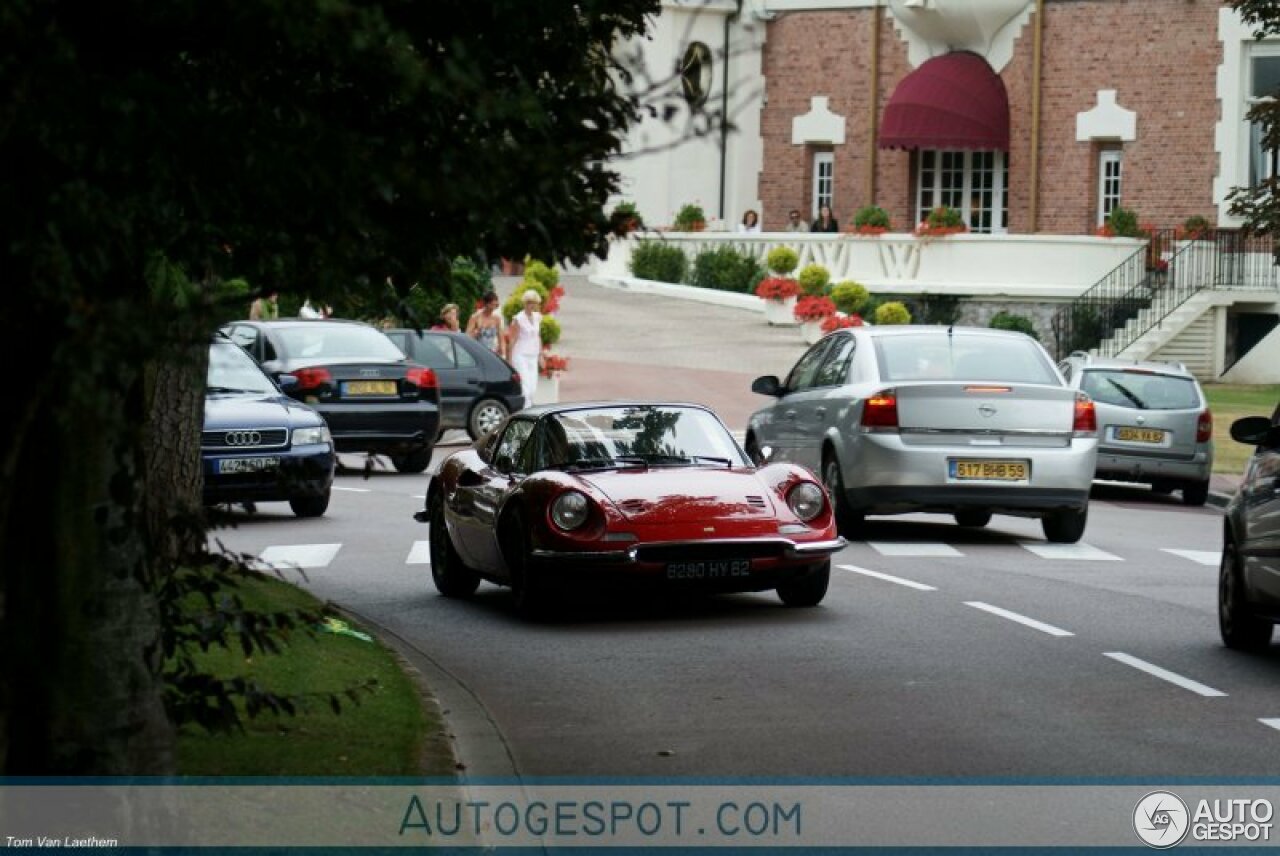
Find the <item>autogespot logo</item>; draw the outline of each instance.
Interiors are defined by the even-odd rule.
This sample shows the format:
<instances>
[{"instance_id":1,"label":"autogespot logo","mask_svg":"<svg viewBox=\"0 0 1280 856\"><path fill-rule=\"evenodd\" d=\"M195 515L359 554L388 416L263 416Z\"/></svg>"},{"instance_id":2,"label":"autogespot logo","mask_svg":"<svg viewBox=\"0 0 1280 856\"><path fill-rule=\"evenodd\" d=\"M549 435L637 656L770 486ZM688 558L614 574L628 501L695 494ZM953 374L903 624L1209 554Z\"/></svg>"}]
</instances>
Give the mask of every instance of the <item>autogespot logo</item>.
<instances>
[{"instance_id":1,"label":"autogespot logo","mask_svg":"<svg viewBox=\"0 0 1280 856\"><path fill-rule=\"evenodd\" d=\"M1190 817L1185 803L1176 795L1162 790L1146 794L1136 805L1133 816L1133 826L1138 837L1148 846L1159 849L1169 848L1181 843L1186 836L1190 825Z\"/></svg>"}]
</instances>

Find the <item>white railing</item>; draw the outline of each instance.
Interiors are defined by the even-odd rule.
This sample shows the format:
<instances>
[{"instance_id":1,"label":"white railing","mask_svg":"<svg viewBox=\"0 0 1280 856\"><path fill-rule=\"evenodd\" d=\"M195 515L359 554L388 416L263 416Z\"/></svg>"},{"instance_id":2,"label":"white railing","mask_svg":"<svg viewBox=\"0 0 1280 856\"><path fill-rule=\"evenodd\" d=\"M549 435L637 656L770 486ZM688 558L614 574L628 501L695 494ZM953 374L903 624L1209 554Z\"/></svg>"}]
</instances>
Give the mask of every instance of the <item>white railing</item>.
<instances>
[{"instance_id":1,"label":"white railing","mask_svg":"<svg viewBox=\"0 0 1280 856\"><path fill-rule=\"evenodd\" d=\"M763 262L771 248L788 245L799 253L800 267L815 262L827 268L833 281L854 280L875 291L904 294L922 293L1062 299L1080 295L1143 245L1144 241L1080 236L959 234L942 237L918 237L894 232L872 237L843 234L765 233L753 234L702 232L698 233L646 232L613 242L608 258L596 264L595 276L618 278L631 277L630 255L638 240L660 240L683 249L691 263L701 251L729 245Z\"/></svg>"}]
</instances>

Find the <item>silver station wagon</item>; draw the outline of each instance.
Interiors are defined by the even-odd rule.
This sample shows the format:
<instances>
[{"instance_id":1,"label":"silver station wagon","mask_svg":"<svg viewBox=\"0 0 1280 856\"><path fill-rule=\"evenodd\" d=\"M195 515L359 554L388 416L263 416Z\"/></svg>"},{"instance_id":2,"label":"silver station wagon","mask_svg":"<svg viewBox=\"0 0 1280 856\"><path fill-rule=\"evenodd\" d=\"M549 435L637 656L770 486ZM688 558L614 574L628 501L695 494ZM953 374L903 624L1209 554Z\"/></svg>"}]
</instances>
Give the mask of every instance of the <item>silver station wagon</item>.
<instances>
[{"instance_id":1,"label":"silver station wagon","mask_svg":"<svg viewBox=\"0 0 1280 856\"><path fill-rule=\"evenodd\" d=\"M1042 346L1026 334L984 328L931 326L851 327L828 335L804 353L783 382L773 375L756 379L752 391L778 399L750 417L746 450L758 460L788 460L808 467L820 475L832 498L843 534L864 535L866 515L924 512L952 513L961 526L984 527L995 513L1041 518L1046 539L1064 544L1078 541L1085 530L1097 448L1095 410L1088 396L1067 386Z\"/></svg>"}]
</instances>

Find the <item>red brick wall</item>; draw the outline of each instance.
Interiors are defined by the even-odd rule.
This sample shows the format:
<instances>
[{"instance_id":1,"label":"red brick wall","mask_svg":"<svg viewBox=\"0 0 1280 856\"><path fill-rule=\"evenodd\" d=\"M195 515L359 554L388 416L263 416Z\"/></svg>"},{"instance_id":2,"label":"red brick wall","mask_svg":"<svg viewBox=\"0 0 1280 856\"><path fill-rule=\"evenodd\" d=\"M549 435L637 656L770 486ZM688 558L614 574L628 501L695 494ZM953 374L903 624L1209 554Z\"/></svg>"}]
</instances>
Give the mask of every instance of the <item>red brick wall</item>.
<instances>
[{"instance_id":1,"label":"red brick wall","mask_svg":"<svg viewBox=\"0 0 1280 856\"><path fill-rule=\"evenodd\" d=\"M1117 89L1119 105L1137 113L1137 140L1124 144L1123 206L1136 210L1142 222L1173 227L1195 213L1213 220L1212 183L1217 167L1213 136L1219 110L1214 86L1222 49L1216 38L1218 0L1048 0L1044 27L1041 95L1039 232L1077 234L1093 231L1096 207L1096 144L1075 140L1076 114L1094 107L1098 89ZM812 148L791 143L791 120L809 111L811 95L827 95L831 111L846 117L846 144L835 147L835 214L847 226L858 207L875 202L888 210L896 228L908 229L914 218L910 156L906 152L878 150L874 194L867 181L873 9L784 13L770 23L763 59L767 100L762 117L764 160L759 189L766 229L781 229L789 208L810 209ZM1034 19L1021 30L1012 60L1001 72L1010 101L1009 231L1030 232L1033 45ZM905 46L885 9L880 29L879 115L898 82L911 71Z\"/></svg>"}]
</instances>

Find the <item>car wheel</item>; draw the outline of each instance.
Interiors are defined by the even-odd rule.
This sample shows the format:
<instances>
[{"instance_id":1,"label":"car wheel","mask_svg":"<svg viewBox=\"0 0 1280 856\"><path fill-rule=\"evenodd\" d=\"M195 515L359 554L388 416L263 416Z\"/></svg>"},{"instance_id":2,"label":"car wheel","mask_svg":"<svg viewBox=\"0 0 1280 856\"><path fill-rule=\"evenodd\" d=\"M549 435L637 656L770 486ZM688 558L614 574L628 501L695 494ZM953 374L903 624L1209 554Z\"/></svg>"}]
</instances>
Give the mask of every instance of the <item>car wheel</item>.
<instances>
[{"instance_id":1,"label":"car wheel","mask_svg":"<svg viewBox=\"0 0 1280 856\"><path fill-rule=\"evenodd\" d=\"M1219 615L1220 635L1226 647L1237 650L1258 651L1269 647L1273 632L1273 623L1256 617L1249 610L1245 596L1238 552L1233 541L1228 540L1224 545L1220 567L1219 588Z\"/></svg>"},{"instance_id":2,"label":"car wheel","mask_svg":"<svg viewBox=\"0 0 1280 856\"><path fill-rule=\"evenodd\" d=\"M1087 507L1085 509L1057 511L1049 513L1042 518L1042 526L1045 537L1048 541L1056 543L1077 543L1083 535L1087 524L1088 512Z\"/></svg>"},{"instance_id":3,"label":"car wheel","mask_svg":"<svg viewBox=\"0 0 1280 856\"><path fill-rule=\"evenodd\" d=\"M313 496L302 496L291 498L288 503L295 515L302 518L309 518L322 516L326 512L330 499L330 492L326 490L325 494Z\"/></svg>"},{"instance_id":4,"label":"car wheel","mask_svg":"<svg viewBox=\"0 0 1280 856\"><path fill-rule=\"evenodd\" d=\"M963 510L955 513L955 517L957 524L963 527L978 528L985 527L990 521L993 514L989 511L979 510Z\"/></svg>"},{"instance_id":5,"label":"car wheel","mask_svg":"<svg viewBox=\"0 0 1280 856\"><path fill-rule=\"evenodd\" d=\"M400 473L414 474L423 472L430 463L432 452L432 447L427 448L404 455L391 456L391 460L394 467Z\"/></svg>"},{"instance_id":6,"label":"car wheel","mask_svg":"<svg viewBox=\"0 0 1280 856\"><path fill-rule=\"evenodd\" d=\"M1182 497L1184 505L1197 507L1202 506L1206 503L1209 491L1209 480L1199 482L1190 482L1183 485L1182 490Z\"/></svg>"},{"instance_id":7,"label":"car wheel","mask_svg":"<svg viewBox=\"0 0 1280 856\"><path fill-rule=\"evenodd\" d=\"M477 402L472 408L468 422L468 433L473 441L488 435L509 415L509 408L499 400L491 398L484 398Z\"/></svg>"},{"instance_id":8,"label":"car wheel","mask_svg":"<svg viewBox=\"0 0 1280 856\"><path fill-rule=\"evenodd\" d=\"M472 569L467 567L453 545L446 526L443 495L437 492L432 498L428 512L431 568L432 578L437 591L447 598L467 598L476 591L480 582L480 576Z\"/></svg>"},{"instance_id":9,"label":"car wheel","mask_svg":"<svg viewBox=\"0 0 1280 856\"><path fill-rule=\"evenodd\" d=\"M518 512L509 517L503 532L503 556L511 576L510 584L514 594L516 611L523 617L532 619L542 617L548 609L549 599L546 584L531 569L530 555L531 549L523 519Z\"/></svg>"},{"instance_id":10,"label":"car wheel","mask_svg":"<svg viewBox=\"0 0 1280 856\"><path fill-rule=\"evenodd\" d=\"M804 577L778 586L776 590L781 601L788 607L810 607L818 605L824 598L829 586L830 570L830 559L815 568Z\"/></svg>"},{"instance_id":11,"label":"car wheel","mask_svg":"<svg viewBox=\"0 0 1280 856\"><path fill-rule=\"evenodd\" d=\"M839 533L851 538L862 533L865 521L864 515L855 511L849 504L845 490L838 460L834 453L828 452L823 458L822 473L823 483L831 499Z\"/></svg>"}]
</instances>

